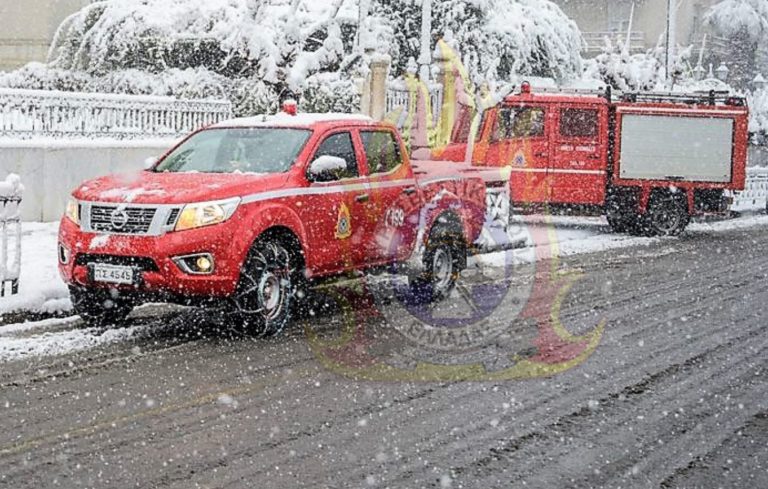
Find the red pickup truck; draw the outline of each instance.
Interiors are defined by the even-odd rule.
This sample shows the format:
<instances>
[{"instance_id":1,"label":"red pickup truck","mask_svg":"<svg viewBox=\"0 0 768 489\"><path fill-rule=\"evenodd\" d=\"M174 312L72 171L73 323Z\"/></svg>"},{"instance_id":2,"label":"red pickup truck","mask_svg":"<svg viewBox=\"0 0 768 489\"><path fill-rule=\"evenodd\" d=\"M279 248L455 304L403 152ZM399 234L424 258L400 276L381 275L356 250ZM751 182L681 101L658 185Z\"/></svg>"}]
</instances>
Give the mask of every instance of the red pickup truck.
<instances>
[{"instance_id":1,"label":"red pickup truck","mask_svg":"<svg viewBox=\"0 0 768 489\"><path fill-rule=\"evenodd\" d=\"M328 114L318 115L281 114L225 122L192 134L147 170L133 175L114 175L86 182L73 193L60 227L59 270L70 287L74 308L90 325L122 320L137 305L148 302L175 302L188 305L222 303L242 322L267 334L281 331L291 317L298 291L310 281L355 271L389 269L410 274L414 290L429 300L443 298L451 291L485 222L486 178L468 166L425 162L412 165L396 128L358 116Z\"/></svg>"},{"instance_id":2,"label":"red pickup truck","mask_svg":"<svg viewBox=\"0 0 768 489\"><path fill-rule=\"evenodd\" d=\"M728 207L725 191L741 191L745 187L748 141L748 109L743 98L717 93L649 93L612 95L611 91L547 90L533 89L525 82L519 90L484 112L475 141L470 140L472 114L465 109L455 126L451 144L436 157L453 161L469 161L478 168L504 167L511 171L510 191L513 205L520 207L531 205L563 206L572 212L604 213L615 231L652 235L676 235L682 233L693 215L725 213Z\"/></svg>"}]
</instances>

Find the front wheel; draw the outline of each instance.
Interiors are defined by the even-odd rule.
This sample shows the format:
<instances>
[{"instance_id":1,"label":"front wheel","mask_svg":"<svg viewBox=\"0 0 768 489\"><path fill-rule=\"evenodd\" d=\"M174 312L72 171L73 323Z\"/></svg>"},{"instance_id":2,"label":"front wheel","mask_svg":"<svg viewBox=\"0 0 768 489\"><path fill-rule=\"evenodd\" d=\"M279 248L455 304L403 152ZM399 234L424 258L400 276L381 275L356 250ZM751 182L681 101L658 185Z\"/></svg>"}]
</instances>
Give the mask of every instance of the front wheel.
<instances>
[{"instance_id":1,"label":"front wheel","mask_svg":"<svg viewBox=\"0 0 768 489\"><path fill-rule=\"evenodd\" d=\"M236 318L251 332L261 336L268 336L280 333L290 321L295 292L291 254L280 241L265 241L255 244L242 268L240 281L233 302Z\"/></svg>"},{"instance_id":2,"label":"front wheel","mask_svg":"<svg viewBox=\"0 0 768 489\"><path fill-rule=\"evenodd\" d=\"M75 313L81 317L87 326L92 327L102 327L110 325L115 325L125 320L134 308L134 304L128 299L114 294L107 290L88 289L70 286L70 296Z\"/></svg>"}]
</instances>

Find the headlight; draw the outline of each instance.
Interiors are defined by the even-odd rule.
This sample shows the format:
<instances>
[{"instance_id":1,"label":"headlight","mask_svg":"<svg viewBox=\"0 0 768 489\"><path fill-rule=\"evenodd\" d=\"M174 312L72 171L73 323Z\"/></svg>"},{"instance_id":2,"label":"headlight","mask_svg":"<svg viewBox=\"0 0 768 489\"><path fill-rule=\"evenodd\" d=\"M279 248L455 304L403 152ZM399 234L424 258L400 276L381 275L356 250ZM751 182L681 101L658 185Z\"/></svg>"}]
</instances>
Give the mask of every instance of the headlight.
<instances>
[{"instance_id":1,"label":"headlight","mask_svg":"<svg viewBox=\"0 0 768 489\"><path fill-rule=\"evenodd\" d=\"M222 223L230 218L238 207L241 200L238 198L221 201L209 202L186 205L183 209L175 227L175 231L180 231L198 228Z\"/></svg>"},{"instance_id":2,"label":"headlight","mask_svg":"<svg viewBox=\"0 0 768 489\"><path fill-rule=\"evenodd\" d=\"M65 216L76 224L80 225L80 205L78 201L74 198L70 198L67 203Z\"/></svg>"}]
</instances>

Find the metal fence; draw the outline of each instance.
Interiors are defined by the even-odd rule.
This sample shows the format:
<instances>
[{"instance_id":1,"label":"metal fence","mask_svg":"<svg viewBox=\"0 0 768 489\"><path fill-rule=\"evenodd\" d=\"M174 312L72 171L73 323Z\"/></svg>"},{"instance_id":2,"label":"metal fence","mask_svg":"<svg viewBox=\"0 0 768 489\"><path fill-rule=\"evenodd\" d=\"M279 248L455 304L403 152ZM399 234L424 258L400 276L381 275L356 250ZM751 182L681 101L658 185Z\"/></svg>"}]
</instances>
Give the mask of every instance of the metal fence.
<instances>
[{"instance_id":1,"label":"metal fence","mask_svg":"<svg viewBox=\"0 0 768 489\"><path fill-rule=\"evenodd\" d=\"M760 167L750 167L748 173L746 187L744 191L736 193L732 210L737 211L746 211L753 210L768 209L768 167L764 168Z\"/></svg>"},{"instance_id":2,"label":"metal fence","mask_svg":"<svg viewBox=\"0 0 768 489\"><path fill-rule=\"evenodd\" d=\"M39 137L64 138L100 138L135 139L179 137L202 127L232 118L231 102L215 100L179 100L167 97L154 97L32 90L0 89L0 137L19 139L29 139Z\"/></svg>"},{"instance_id":3,"label":"metal fence","mask_svg":"<svg viewBox=\"0 0 768 489\"><path fill-rule=\"evenodd\" d=\"M606 44L606 39L610 40L615 45L619 43L625 43L627 39L627 35L626 31L622 32L614 31L593 31L591 32L583 32L582 35L586 44L587 52L590 55L596 55L602 52ZM629 40L630 44L629 48L631 53L638 53L646 50L645 33L641 31L632 31Z\"/></svg>"},{"instance_id":4,"label":"metal fence","mask_svg":"<svg viewBox=\"0 0 768 489\"><path fill-rule=\"evenodd\" d=\"M403 127L409 115L408 113L410 105L412 93L408 90L406 83L402 80L396 80L388 84L387 95L386 110L387 114L398 114L398 118L395 122L399 129ZM443 103L443 90L442 85L432 85L429 87L432 122L433 128L439 119Z\"/></svg>"}]
</instances>

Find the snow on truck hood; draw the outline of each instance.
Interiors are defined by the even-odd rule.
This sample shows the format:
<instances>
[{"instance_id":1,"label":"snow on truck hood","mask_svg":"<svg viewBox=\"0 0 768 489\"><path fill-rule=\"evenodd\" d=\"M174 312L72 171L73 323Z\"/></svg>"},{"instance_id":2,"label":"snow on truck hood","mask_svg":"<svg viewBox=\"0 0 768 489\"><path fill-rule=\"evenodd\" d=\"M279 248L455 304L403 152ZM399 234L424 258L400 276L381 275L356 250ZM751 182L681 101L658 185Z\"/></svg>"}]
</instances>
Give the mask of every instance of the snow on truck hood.
<instances>
[{"instance_id":1,"label":"snow on truck hood","mask_svg":"<svg viewBox=\"0 0 768 489\"><path fill-rule=\"evenodd\" d=\"M76 199L90 202L149 204L159 205L166 204L185 204L224 199L243 196L283 187L287 178L287 174L253 174L239 173L217 174L191 173L159 173L146 171L135 173L112 175L85 182L73 194Z\"/></svg>"}]
</instances>

